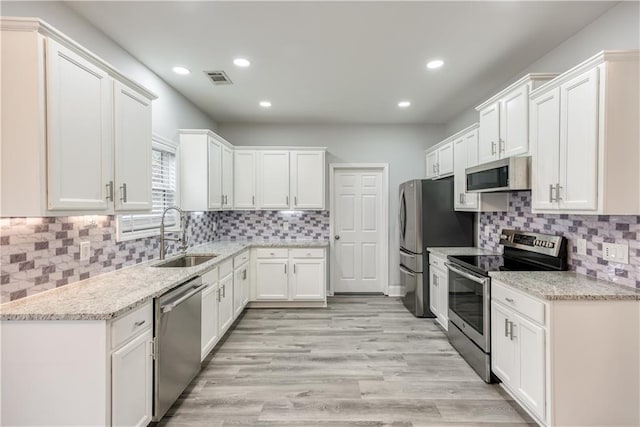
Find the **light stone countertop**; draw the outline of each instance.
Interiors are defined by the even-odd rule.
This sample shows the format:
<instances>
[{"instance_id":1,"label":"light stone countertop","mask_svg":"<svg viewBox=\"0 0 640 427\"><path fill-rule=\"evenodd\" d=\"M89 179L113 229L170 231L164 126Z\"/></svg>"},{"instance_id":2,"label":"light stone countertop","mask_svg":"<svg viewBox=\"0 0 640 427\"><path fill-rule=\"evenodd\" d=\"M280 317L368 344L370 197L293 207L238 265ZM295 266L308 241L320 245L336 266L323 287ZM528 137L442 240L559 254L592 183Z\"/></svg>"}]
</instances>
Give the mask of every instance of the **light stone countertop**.
<instances>
[{"instance_id":1,"label":"light stone countertop","mask_svg":"<svg viewBox=\"0 0 640 427\"><path fill-rule=\"evenodd\" d=\"M437 256L461 255L499 255L499 253L489 250L483 249L476 247L427 247L427 251Z\"/></svg>"},{"instance_id":2,"label":"light stone countertop","mask_svg":"<svg viewBox=\"0 0 640 427\"><path fill-rule=\"evenodd\" d=\"M492 279L492 283L498 282L538 298L546 300L640 300L640 290L568 271L560 272L538 271L534 272L490 272L489 274Z\"/></svg>"},{"instance_id":3,"label":"light stone countertop","mask_svg":"<svg viewBox=\"0 0 640 427\"><path fill-rule=\"evenodd\" d=\"M146 302L163 294L188 280L203 274L246 249L254 247L315 247L324 248L329 246L329 240L301 240L224 240L189 248L186 253L201 255L210 254L217 255L214 259L193 267L173 268L157 268L153 266L165 261L154 260L101 275L11 302L0 305L0 320L108 320L119 316Z\"/></svg>"}]
</instances>

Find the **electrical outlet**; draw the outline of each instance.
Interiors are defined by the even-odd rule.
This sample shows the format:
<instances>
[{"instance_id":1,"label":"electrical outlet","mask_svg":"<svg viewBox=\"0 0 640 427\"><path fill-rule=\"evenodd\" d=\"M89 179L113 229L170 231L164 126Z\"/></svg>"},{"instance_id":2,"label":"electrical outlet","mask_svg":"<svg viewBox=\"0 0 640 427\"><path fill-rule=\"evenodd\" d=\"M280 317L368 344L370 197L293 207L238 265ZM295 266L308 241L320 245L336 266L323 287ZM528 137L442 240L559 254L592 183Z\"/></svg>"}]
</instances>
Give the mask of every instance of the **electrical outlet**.
<instances>
[{"instance_id":1,"label":"electrical outlet","mask_svg":"<svg viewBox=\"0 0 640 427\"><path fill-rule=\"evenodd\" d=\"M586 239L577 239L577 254L580 255L585 255L587 254L586 243Z\"/></svg>"},{"instance_id":2,"label":"electrical outlet","mask_svg":"<svg viewBox=\"0 0 640 427\"><path fill-rule=\"evenodd\" d=\"M614 262L625 264L629 264L628 251L628 245L624 244L603 243L603 259Z\"/></svg>"},{"instance_id":3,"label":"electrical outlet","mask_svg":"<svg viewBox=\"0 0 640 427\"><path fill-rule=\"evenodd\" d=\"M289 229L289 224L287 222L283 222L282 224L282 228L284 231L288 231Z\"/></svg>"},{"instance_id":4,"label":"electrical outlet","mask_svg":"<svg viewBox=\"0 0 640 427\"><path fill-rule=\"evenodd\" d=\"M90 257L90 241L82 241L80 244L80 261L85 261L89 259Z\"/></svg>"}]
</instances>

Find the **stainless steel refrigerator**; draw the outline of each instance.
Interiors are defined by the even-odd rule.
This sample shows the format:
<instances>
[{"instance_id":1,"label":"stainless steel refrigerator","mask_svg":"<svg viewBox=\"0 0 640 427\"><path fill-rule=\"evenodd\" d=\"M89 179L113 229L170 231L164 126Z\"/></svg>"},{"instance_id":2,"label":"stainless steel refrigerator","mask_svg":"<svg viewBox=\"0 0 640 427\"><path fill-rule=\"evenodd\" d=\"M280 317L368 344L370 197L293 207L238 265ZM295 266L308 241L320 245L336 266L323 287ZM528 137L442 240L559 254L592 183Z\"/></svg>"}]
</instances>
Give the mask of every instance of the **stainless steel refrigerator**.
<instances>
[{"instance_id":1,"label":"stainless steel refrigerator","mask_svg":"<svg viewBox=\"0 0 640 427\"><path fill-rule=\"evenodd\" d=\"M405 306L417 317L435 317L429 308L429 267L427 247L473 246L475 239L475 214L467 212L458 212L454 211L453 188L453 177L436 180L412 180L401 184L399 189L400 205L399 225L400 231L400 266L401 282L406 291L403 301Z\"/></svg>"}]
</instances>

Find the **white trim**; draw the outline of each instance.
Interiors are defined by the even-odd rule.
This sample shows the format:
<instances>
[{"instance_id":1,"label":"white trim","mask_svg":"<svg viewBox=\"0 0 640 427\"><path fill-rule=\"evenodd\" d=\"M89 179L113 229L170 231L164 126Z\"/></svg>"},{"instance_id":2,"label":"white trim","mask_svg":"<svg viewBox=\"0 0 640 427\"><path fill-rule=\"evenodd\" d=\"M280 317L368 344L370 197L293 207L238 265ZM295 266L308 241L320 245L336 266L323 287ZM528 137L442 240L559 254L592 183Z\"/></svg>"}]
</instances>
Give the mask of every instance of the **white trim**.
<instances>
[{"instance_id":1,"label":"white trim","mask_svg":"<svg viewBox=\"0 0 640 427\"><path fill-rule=\"evenodd\" d=\"M239 151L245 150L262 151L280 150L299 151L326 151L329 149L326 147L319 147L303 146L305 147L297 146L233 146L234 150Z\"/></svg>"},{"instance_id":2,"label":"white trim","mask_svg":"<svg viewBox=\"0 0 640 427\"><path fill-rule=\"evenodd\" d=\"M329 190L330 234L329 241L330 247L330 251L328 259L329 271L329 283L328 296L334 295L334 291L335 285L334 280L335 268L331 265L335 251L334 242L334 223L335 219L334 198L334 174L335 170L344 169L353 169L368 170L373 169L381 171L383 176L382 190L383 210L382 224L384 225L384 231L382 241L382 265L383 277L385 277L384 294L390 295L389 282L389 232L390 228L389 219L389 163L331 163L329 166L329 174L330 186Z\"/></svg>"},{"instance_id":3,"label":"white trim","mask_svg":"<svg viewBox=\"0 0 640 427\"><path fill-rule=\"evenodd\" d=\"M443 140L432 146L424 150L425 154L430 153L440 148L448 143L453 141L453 140L458 138L475 129L479 129L479 123L477 122L472 125L447 137Z\"/></svg>"},{"instance_id":4,"label":"white trim","mask_svg":"<svg viewBox=\"0 0 640 427\"><path fill-rule=\"evenodd\" d=\"M544 81L546 80L550 80L558 76L558 73L532 73L524 76L519 79L493 96L476 107L475 108L476 111L480 111L492 104L496 102L505 95L519 87L527 83L540 80Z\"/></svg>"}]
</instances>

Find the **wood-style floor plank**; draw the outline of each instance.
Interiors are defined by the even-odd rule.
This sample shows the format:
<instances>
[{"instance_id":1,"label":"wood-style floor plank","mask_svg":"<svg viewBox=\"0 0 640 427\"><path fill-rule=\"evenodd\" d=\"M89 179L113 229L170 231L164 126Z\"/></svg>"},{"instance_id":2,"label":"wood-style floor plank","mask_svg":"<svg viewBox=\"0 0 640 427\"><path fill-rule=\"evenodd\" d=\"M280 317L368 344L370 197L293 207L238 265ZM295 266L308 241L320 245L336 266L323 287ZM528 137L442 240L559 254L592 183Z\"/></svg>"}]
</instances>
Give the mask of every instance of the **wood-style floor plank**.
<instances>
[{"instance_id":1,"label":"wood-style floor plank","mask_svg":"<svg viewBox=\"0 0 640 427\"><path fill-rule=\"evenodd\" d=\"M491 426L522 426L535 425L511 399L495 385L485 384L451 346L442 330L430 319L417 319L406 310L399 299L373 296L337 296L329 299L328 307L321 309L248 309L203 364L203 369L158 425L180 427L257 426L354 427Z\"/></svg>"}]
</instances>

